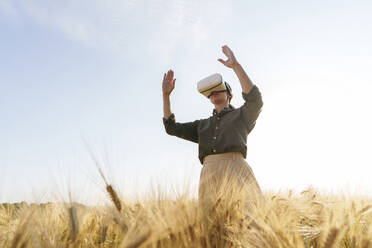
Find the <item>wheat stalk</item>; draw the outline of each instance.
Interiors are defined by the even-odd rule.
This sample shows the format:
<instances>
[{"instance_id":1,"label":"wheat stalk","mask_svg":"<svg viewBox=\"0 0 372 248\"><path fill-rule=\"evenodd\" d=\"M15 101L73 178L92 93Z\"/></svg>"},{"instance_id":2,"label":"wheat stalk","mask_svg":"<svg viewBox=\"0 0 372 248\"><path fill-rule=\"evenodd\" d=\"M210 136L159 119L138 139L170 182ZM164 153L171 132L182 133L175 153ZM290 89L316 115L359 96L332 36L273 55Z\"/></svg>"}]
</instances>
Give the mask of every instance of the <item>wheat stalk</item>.
<instances>
[{"instance_id":1,"label":"wheat stalk","mask_svg":"<svg viewBox=\"0 0 372 248\"><path fill-rule=\"evenodd\" d=\"M327 236L327 238L323 246L321 247L326 248L330 248L334 246L337 236L339 232L339 229L338 229L334 227L332 227Z\"/></svg>"},{"instance_id":2,"label":"wheat stalk","mask_svg":"<svg viewBox=\"0 0 372 248\"><path fill-rule=\"evenodd\" d=\"M14 237L12 241L12 245L10 246L13 248L17 248L21 243L21 246L25 246L26 245L28 241L26 240L24 240L26 235L27 227L30 222L32 217L34 213L34 210L31 210L31 211L25 219L24 221L19 224Z\"/></svg>"},{"instance_id":3,"label":"wheat stalk","mask_svg":"<svg viewBox=\"0 0 372 248\"><path fill-rule=\"evenodd\" d=\"M361 247L364 248L370 248L371 246L371 242L369 240L365 239L364 240L363 238Z\"/></svg>"},{"instance_id":4,"label":"wheat stalk","mask_svg":"<svg viewBox=\"0 0 372 248\"><path fill-rule=\"evenodd\" d=\"M77 236L79 231L79 229L77 215L75 206L71 206L68 210L70 223L70 231L69 240L73 242L75 242Z\"/></svg>"},{"instance_id":5,"label":"wheat stalk","mask_svg":"<svg viewBox=\"0 0 372 248\"><path fill-rule=\"evenodd\" d=\"M139 247L147 241L150 237L152 233L151 229L149 230L141 235L140 235L138 239L134 241L130 244L125 247L127 248L135 248Z\"/></svg>"}]
</instances>

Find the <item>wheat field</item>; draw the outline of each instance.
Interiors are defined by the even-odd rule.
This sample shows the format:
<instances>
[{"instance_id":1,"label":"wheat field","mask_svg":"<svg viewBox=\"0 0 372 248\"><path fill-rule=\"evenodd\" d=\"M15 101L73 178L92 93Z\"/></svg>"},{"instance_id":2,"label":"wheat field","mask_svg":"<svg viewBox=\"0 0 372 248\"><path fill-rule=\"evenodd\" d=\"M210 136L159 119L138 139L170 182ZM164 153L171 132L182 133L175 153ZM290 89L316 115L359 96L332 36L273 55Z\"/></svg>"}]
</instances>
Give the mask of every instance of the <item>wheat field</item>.
<instances>
[{"instance_id":1,"label":"wheat field","mask_svg":"<svg viewBox=\"0 0 372 248\"><path fill-rule=\"evenodd\" d=\"M206 219L199 207L198 200L186 192L173 199L161 196L134 201L122 200L113 186L106 184L107 196L111 200L110 204L102 206L87 206L73 202L66 202L39 204L2 204L0 208L0 247L191 247L319 247L363 247L372 247L372 231L370 227L372 212L372 200L365 196L350 196L318 192L311 187L297 194L290 190L280 193L264 192L264 204L252 209L248 216L241 210L241 201L237 198L232 199L231 196L223 195L217 199L211 215Z\"/></svg>"}]
</instances>

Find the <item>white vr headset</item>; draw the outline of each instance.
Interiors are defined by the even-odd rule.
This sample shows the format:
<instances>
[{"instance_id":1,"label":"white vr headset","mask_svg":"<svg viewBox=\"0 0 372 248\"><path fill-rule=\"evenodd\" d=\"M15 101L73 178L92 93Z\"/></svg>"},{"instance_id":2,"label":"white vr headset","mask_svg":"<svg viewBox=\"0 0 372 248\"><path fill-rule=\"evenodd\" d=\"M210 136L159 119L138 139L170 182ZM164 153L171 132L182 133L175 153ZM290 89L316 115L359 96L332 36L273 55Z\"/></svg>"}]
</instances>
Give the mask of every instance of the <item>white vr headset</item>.
<instances>
[{"instance_id":1,"label":"white vr headset","mask_svg":"<svg viewBox=\"0 0 372 248\"><path fill-rule=\"evenodd\" d=\"M218 73L216 73L212 75L205 78L201 80L197 83L197 88L199 92L208 98L211 96L212 92L219 91L226 91L232 95L232 91L230 86L227 82L223 82L222 76Z\"/></svg>"}]
</instances>

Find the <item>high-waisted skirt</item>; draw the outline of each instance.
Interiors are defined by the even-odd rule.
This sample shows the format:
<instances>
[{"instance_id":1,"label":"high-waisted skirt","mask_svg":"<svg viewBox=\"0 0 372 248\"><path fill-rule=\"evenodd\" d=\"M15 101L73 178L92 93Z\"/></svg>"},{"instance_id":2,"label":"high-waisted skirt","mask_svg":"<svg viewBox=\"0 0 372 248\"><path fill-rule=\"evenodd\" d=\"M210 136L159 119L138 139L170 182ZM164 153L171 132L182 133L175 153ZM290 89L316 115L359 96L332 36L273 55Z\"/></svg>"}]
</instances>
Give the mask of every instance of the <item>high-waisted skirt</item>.
<instances>
[{"instance_id":1,"label":"high-waisted skirt","mask_svg":"<svg viewBox=\"0 0 372 248\"><path fill-rule=\"evenodd\" d=\"M203 212L209 213L214 210L222 199L226 203L236 204L240 202L245 213L249 214L253 207L257 207L257 204L263 203L263 195L254 175L253 171L240 152L230 152L206 156L203 161L203 167L200 175L199 190L199 204Z\"/></svg>"}]
</instances>

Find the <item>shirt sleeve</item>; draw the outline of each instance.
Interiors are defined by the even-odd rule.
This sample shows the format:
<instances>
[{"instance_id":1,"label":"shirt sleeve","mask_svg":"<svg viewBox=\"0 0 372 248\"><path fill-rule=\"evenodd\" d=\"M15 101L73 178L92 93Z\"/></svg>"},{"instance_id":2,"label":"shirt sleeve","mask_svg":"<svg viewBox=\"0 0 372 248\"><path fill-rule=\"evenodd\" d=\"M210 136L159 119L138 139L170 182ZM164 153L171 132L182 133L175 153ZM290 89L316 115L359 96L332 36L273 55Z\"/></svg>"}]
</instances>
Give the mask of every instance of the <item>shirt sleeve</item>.
<instances>
[{"instance_id":1,"label":"shirt sleeve","mask_svg":"<svg viewBox=\"0 0 372 248\"><path fill-rule=\"evenodd\" d=\"M196 120L192 122L180 123L176 122L174 113L172 113L168 118L168 119L163 118L163 123L167 134L174 136L193 142L198 143L198 133L197 128L199 120Z\"/></svg>"},{"instance_id":2,"label":"shirt sleeve","mask_svg":"<svg viewBox=\"0 0 372 248\"><path fill-rule=\"evenodd\" d=\"M249 134L254 127L256 123L256 121L262 109L263 103L261 94L257 86L255 84L248 93L246 93L242 92L242 96L245 101L241 108L243 118L248 128L248 132Z\"/></svg>"}]
</instances>

